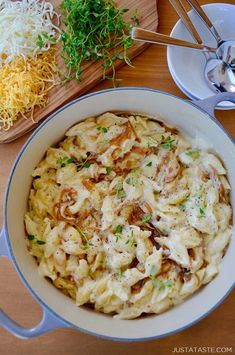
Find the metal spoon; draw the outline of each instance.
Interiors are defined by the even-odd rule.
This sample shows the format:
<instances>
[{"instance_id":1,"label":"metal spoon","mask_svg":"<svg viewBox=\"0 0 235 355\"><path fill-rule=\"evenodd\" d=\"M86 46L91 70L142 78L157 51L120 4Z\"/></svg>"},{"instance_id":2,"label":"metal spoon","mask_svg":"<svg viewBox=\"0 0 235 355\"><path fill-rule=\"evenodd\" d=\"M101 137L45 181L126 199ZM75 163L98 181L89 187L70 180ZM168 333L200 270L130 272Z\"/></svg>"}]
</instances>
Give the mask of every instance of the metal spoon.
<instances>
[{"instance_id":1,"label":"metal spoon","mask_svg":"<svg viewBox=\"0 0 235 355\"><path fill-rule=\"evenodd\" d=\"M235 72L235 41L226 41L218 48L217 53L220 58L224 60L224 62L228 63L228 64Z\"/></svg>"},{"instance_id":2,"label":"metal spoon","mask_svg":"<svg viewBox=\"0 0 235 355\"><path fill-rule=\"evenodd\" d=\"M205 71L205 74L208 80L206 81L210 83L210 87L214 87L214 91L218 92L216 93L223 92L228 92L235 93L235 76L233 71L231 67L226 66L223 62L223 61L216 59L212 59L207 62L207 63Z\"/></svg>"},{"instance_id":3,"label":"metal spoon","mask_svg":"<svg viewBox=\"0 0 235 355\"><path fill-rule=\"evenodd\" d=\"M217 93L220 92L234 92L235 88L235 76L230 66L226 65L226 61L218 58L219 56L218 49L215 56L214 54L213 58L210 53L203 51L204 54L207 61L204 74L207 83L213 91ZM202 43L202 40L191 20L181 0L170 0L172 5L180 17L186 27L189 31L193 37L198 43Z\"/></svg>"},{"instance_id":4,"label":"metal spoon","mask_svg":"<svg viewBox=\"0 0 235 355\"><path fill-rule=\"evenodd\" d=\"M206 71L206 78L208 83L213 91L217 92L224 92L226 91L231 92L235 92L235 77L231 69L229 70L220 59L211 59L207 62ZM131 34L132 39L135 40L158 44L179 46L199 50L205 53L211 52L215 53L217 49L210 47L206 46L203 44L193 43L185 41L168 36L150 31L141 28L133 27Z\"/></svg>"},{"instance_id":5,"label":"metal spoon","mask_svg":"<svg viewBox=\"0 0 235 355\"><path fill-rule=\"evenodd\" d=\"M204 11L200 5L197 0L186 0L192 7L194 10L205 24L210 32L213 36L217 42L218 48L217 54L219 58L223 60L235 70L235 40L223 40L213 24Z\"/></svg>"}]
</instances>

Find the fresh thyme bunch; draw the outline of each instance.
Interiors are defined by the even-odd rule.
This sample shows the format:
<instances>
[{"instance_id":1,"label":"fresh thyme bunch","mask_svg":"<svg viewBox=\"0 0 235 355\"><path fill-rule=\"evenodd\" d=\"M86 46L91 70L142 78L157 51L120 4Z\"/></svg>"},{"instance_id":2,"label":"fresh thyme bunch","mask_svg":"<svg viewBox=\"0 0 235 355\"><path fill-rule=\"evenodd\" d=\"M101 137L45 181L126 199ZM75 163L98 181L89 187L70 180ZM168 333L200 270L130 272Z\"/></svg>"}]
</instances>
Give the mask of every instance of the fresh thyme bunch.
<instances>
[{"instance_id":1,"label":"fresh thyme bunch","mask_svg":"<svg viewBox=\"0 0 235 355\"><path fill-rule=\"evenodd\" d=\"M86 61L90 61L102 60L103 72L103 79L107 78L106 73L110 71L113 72L111 78L115 84L115 63L117 59L124 60L128 65L132 65L126 51L134 44L130 36L131 25L124 20L123 15L128 9L119 10L113 0L63 0L61 7L64 13L64 18L63 22L65 27L62 31L63 51L63 56L66 65L69 71L69 80L73 74L77 80L81 80L82 66ZM137 20L135 15L135 21Z\"/></svg>"}]
</instances>

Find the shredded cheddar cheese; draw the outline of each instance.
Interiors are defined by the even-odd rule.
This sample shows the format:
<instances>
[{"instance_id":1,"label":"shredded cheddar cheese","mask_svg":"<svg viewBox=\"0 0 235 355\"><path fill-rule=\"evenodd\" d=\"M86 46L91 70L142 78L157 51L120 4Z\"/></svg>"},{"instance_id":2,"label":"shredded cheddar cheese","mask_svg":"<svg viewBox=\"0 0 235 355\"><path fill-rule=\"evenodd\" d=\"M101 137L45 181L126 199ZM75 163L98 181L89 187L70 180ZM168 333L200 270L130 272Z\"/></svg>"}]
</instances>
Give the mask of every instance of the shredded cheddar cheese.
<instances>
[{"instance_id":1,"label":"shredded cheddar cheese","mask_svg":"<svg viewBox=\"0 0 235 355\"><path fill-rule=\"evenodd\" d=\"M30 116L33 121L34 111L36 107L44 107L48 101L48 92L55 84L55 76L57 71L55 55L55 49L51 48L50 50L39 54L36 59L30 58L26 60L22 57L18 56L9 64L3 66L0 70L0 129L8 130L19 117L22 116L27 119L26 114L30 112Z\"/></svg>"}]
</instances>

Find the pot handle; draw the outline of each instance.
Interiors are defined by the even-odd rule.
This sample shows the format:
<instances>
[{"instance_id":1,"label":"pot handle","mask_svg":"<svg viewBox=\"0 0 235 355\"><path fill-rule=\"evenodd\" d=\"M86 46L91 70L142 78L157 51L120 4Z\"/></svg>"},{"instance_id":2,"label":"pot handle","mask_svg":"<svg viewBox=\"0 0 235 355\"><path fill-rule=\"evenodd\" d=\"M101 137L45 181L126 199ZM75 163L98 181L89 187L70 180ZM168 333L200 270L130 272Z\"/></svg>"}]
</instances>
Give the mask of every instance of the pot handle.
<instances>
[{"instance_id":1,"label":"pot handle","mask_svg":"<svg viewBox=\"0 0 235 355\"><path fill-rule=\"evenodd\" d=\"M9 258L10 259L11 259L10 256L8 246L7 247L6 235L4 227L3 227L1 232L0 233L0 257L3 256L5 256Z\"/></svg>"},{"instance_id":2,"label":"pot handle","mask_svg":"<svg viewBox=\"0 0 235 355\"><path fill-rule=\"evenodd\" d=\"M1 308L0 311L0 325L14 335L20 338L25 339L32 338L53 330L59 328L69 327L68 324L61 320L56 316L51 313L47 308L42 307L43 309L43 315L42 319L38 325L32 328L25 328L21 326L15 322L10 318L8 316ZM9 249L7 244L6 235L4 228L3 228L0 234L0 256L7 256L11 260Z\"/></svg>"},{"instance_id":3,"label":"pot handle","mask_svg":"<svg viewBox=\"0 0 235 355\"><path fill-rule=\"evenodd\" d=\"M235 103L235 93L230 93L227 92L223 93L217 94L205 99L199 100L193 100L192 103L198 107L202 109L212 116L214 116L214 111L218 103L225 101L229 101Z\"/></svg>"}]
</instances>

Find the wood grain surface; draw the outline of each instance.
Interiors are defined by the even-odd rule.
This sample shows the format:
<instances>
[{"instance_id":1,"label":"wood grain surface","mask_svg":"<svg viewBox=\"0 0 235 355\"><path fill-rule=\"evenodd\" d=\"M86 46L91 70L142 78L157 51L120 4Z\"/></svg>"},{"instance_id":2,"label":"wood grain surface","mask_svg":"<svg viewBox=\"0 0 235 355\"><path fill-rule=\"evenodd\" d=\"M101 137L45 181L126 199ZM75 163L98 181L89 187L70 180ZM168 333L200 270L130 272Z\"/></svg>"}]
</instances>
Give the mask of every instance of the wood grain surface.
<instances>
[{"instance_id":1,"label":"wood grain surface","mask_svg":"<svg viewBox=\"0 0 235 355\"><path fill-rule=\"evenodd\" d=\"M35 122L30 119L19 118L12 128L8 131L0 130L0 143L10 142L20 137L37 126L37 122L41 121L66 103L79 96L85 93L101 81L103 75L103 71L100 60L95 62L96 63L88 62L83 66L82 80L79 82L75 80L70 81L63 85L56 85L49 93L49 103L43 108L35 110L34 118ZM158 19L156 0L117 0L117 5L122 9L128 8L129 10L124 16L127 20L131 22L131 18L137 9L139 9L138 15L141 26L150 30L154 31L157 29ZM141 42L136 42L128 51L129 58L133 58L140 54L143 50L147 48L148 44ZM66 73L66 68L64 64L64 61L61 56L61 49L58 45L57 60L58 67L61 73ZM51 2L54 6L56 11L60 13L59 5L62 0L51 0ZM124 61L117 60L115 64L115 71L125 64Z\"/></svg>"},{"instance_id":2,"label":"wood grain surface","mask_svg":"<svg viewBox=\"0 0 235 355\"><path fill-rule=\"evenodd\" d=\"M235 354L235 339L234 328L235 318L234 314L235 308L234 290L221 305L202 321L188 329L170 337L144 343L115 343L98 339L74 330L60 329L35 339L27 340L17 339L0 327L0 355L6 355L77 355L163 355L172 354L174 347L232 347ZM171 78L166 61L166 48L161 46L152 46L134 60L135 68L123 67L118 74L123 79L122 86L145 86L170 92L179 96L184 97ZM34 326L40 319L42 313L40 307L32 298L21 282L10 262L2 257L0 261L0 306L12 317L21 324L28 327ZM0 217L2 221L3 197L9 171L18 152L28 136L24 137L12 143L0 146ZM169 34L177 18L167 0L159 0L159 9L160 25L159 29L162 33ZM216 116L228 131L235 137L235 111L217 111ZM97 86L94 90L110 87L110 82L105 82ZM210 0L204 1L200 0L201 4L214 2ZM226 3L235 4L235 0L227 0Z\"/></svg>"}]
</instances>

